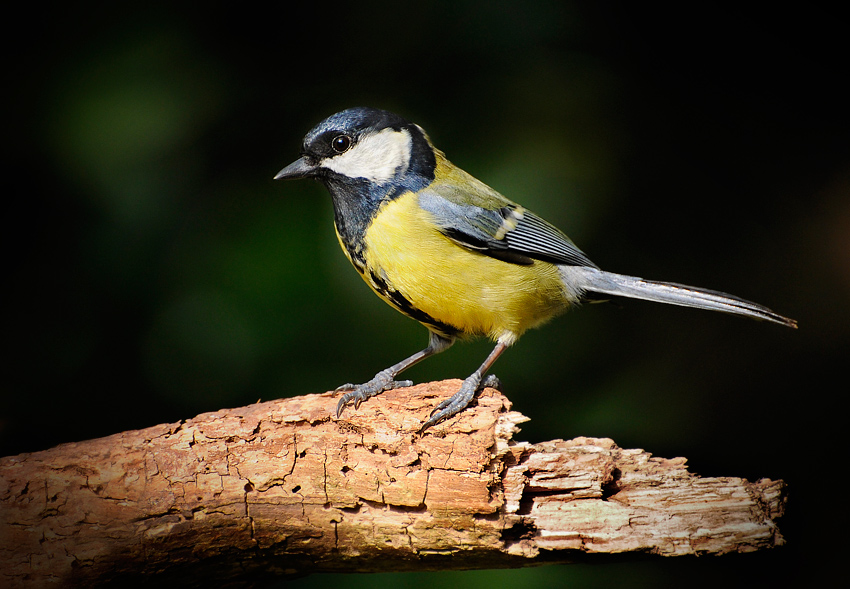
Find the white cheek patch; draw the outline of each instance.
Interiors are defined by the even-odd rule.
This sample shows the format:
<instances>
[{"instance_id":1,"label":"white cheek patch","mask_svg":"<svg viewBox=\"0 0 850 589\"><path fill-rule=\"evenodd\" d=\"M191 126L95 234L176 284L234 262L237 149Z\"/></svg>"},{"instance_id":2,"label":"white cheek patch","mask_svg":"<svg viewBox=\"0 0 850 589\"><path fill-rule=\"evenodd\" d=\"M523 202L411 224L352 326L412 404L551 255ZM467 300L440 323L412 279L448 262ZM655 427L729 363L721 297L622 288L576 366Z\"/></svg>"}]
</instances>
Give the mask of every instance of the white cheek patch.
<instances>
[{"instance_id":1,"label":"white cheek patch","mask_svg":"<svg viewBox=\"0 0 850 589\"><path fill-rule=\"evenodd\" d=\"M412 140L408 131L404 129L398 131L391 129L385 129L377 133L365 136L350 150L342 154L326 160L322 163L322 167L345 176L353 178L363 178L378 183L384 183L406 170L409 164Z\"/></svg>"}]
</instances>

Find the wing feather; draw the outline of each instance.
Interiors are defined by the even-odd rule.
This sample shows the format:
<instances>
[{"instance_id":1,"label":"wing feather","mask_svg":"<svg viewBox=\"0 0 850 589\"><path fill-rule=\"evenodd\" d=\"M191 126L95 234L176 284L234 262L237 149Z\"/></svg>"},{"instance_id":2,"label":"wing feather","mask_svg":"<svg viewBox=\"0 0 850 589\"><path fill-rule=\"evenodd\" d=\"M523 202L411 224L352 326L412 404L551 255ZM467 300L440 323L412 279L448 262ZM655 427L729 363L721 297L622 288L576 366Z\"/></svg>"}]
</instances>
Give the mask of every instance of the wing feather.
<instances>
[{"instance_id":1,"label":"wing feather","mask_svg":"<svg viewBox=\"0 0 850 589\"><path fill-rule=\"evenodd\" d=\"M433 215L438 226L445 235L460 245L508 262L520 264L531 264L535 259L561 265L597 267L564 233L540 217L518 205L482 183L476 181L461 192L457 187L438 183L433 184L419 193L419 205Z\"/></svg>"}]
</instances>

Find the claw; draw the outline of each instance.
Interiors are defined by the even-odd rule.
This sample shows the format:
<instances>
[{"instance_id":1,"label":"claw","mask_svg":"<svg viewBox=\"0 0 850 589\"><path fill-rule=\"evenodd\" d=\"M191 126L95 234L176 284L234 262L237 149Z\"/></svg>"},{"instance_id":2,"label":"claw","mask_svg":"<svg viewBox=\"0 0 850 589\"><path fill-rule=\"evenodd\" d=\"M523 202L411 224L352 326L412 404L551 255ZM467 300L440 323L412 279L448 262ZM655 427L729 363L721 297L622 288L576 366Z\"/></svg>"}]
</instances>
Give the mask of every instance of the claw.
<instances>
[{"instance_id":1,"label":"claw","mask_svg":"<svg viewBox=\"0 0 850 589\"><path fill-rule=\"evenodd\" d=\"M337 408L336 415L337 419L339 419L345 406L350 403L353 398L354 400L355 411L358 408L363 399L358 395L358 391L353 391L346 394L342 397L338 403Z\"/></svg>"},{"instance_id":2,"label":"claw","mask_svg":"<svg viewBox=\"0 0 850 589\"><path fill-rule=\"evenodd\" d=\"M345 406L354 400L356 410L361 402L384 391L392 389L412 386L413 382L409 380L398 381L394 380L396 376L411 366L430 356L443 351L452 345L454 338L431 332L428 346L422 350L378 373L368 382L360 385L344 384L337 388L335 392L347 391L339 401L337 409L337 418L339 418Z\"/></svg>"},{"instance_id":3,"label":"claw","mask_svg":"<svg viewBox=\"0 0 850 589\"><path fill-rule=\"evenodd\" d=\"M338 403L336 415L339 419L344 408L353 401L355 410L358 409L362 402L387 390L412 386L414 381L409 380L397 381L393 380L392 374L386 371L382 371L371 380L366 383L355 385L348 383L336 388L334 392L348 391L342 397Z\"/></svg>"},{"instance_id":4,"label":"claw","mask_svg":"<svg viewBox=\"0 0 850 589\"><path fill-rule=\"evenodd\" d=\"M500 381L494 376L490 376L482 380L474 375L465 380L459 390L451 397L438 404L431 413L429 419L419 428L419 434L430 427L450 418L465 409L472 401L476 393L486 387L492 387Z\"/></svg>"},{"instance_id":5,"label":"claw","mask_svg":"<svg viewBox=\"0 0 850 589\"><path fill-rule=\"evenodd\" d=\"M460 389L451 397L440 402L431 413L429 418L419 429L420 434L430 427L450 418L460 412L468 406L474 398L476 393L488 387L495 388L501 391L501 381L494 375L489 375L482 379L477 378L473 375L465 380Z\"/></svg>"}]
</instances>

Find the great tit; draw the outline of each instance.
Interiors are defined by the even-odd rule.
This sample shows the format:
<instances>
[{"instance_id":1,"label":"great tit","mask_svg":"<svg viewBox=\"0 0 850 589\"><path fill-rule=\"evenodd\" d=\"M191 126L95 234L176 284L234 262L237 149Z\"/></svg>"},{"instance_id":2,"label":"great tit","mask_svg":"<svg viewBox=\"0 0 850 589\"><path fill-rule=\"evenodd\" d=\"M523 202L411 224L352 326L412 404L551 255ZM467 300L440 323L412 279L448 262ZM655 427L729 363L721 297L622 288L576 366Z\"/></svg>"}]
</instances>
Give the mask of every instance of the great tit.
<instances>
[{"instance_id":1,"label":"great tit","mask_svg":"<svg viewBox=\"0 0 850 589\"><path fill-rule=\"evenodd\" d=\"M420 431L457 414L469 404L478 390L490 381L484 376L499 356L527 330L540 325L582 301L607 296L627 297L737 314L796 328L796 322L760 305L721 292L601 271L564 233L534 213L513 202L448 161L419 126L391 112L359 106L334 114L314 127L304 138L300 158L280 171L274 179L315 178L331 192L337 237L344 253L374 292L397 310L423 324L430 332L428 347L378 373L367 383L341 385L336 391L345 391L337 406L337 418L352 401L356 409L362 401L390 389L412 385L411 381L395 381L398 374L424 359L449 348L460 336L486 336L496 342L495 348L453 396L438 404Z\"/></svg>"}]
</instances>

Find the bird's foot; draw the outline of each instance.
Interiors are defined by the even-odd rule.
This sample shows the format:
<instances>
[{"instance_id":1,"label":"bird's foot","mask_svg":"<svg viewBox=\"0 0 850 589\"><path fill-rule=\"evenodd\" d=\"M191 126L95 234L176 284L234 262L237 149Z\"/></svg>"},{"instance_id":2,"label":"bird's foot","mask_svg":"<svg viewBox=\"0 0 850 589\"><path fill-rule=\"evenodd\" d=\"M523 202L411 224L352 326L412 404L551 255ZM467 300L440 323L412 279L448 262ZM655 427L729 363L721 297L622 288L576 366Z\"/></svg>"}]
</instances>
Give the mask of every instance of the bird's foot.
<instances>
[{"instance_id":1,"label":"bird's foot","mask_svg":"<svg viewBox=\"0 0 850 589\"><path fill-rule=\"evenodd\" d=\"M340 400L337 407L337 418L339 418L344 408L353 402L356 410L360 404L367 399L388 390L412 386L413 382L409 380L397 381L393 379L394 374L388 370L384 370L375 375L371 380L365 383L357 385L351 384L345 384L336 388L335 392L347 391Z\"/></svg>"},{"instance_id":2,"label":"bird's foot","mask_svg":"<svg viewBox=\"0 0 850 589\"><path fill-rule=\"evenodd\" d=\"M419 431L421 433L428 428L455 415L468 406L478 391L484 388L489 387L501 389L501 384L498 378L494 375L490 375L483 379L473 375L465 379L459 391L449 398L441 402L432 412L430 417L422 426Z\"/></svg>"}]
</instances>

